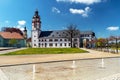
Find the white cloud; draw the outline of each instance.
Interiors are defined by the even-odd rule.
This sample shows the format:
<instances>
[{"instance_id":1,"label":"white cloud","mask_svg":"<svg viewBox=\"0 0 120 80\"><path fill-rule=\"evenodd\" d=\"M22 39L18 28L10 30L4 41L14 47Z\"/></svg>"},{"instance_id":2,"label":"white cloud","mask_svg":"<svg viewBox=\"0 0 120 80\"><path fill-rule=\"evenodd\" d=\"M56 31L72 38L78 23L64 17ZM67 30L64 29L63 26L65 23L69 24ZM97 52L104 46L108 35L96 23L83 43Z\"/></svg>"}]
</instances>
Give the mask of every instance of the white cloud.
<instances>
[{"instance_id":1,"label":"white cloud","mask_svg":"<svg viewBox=\"0 0 120 80\"><path fill-rule=\"evenodd\" d=\"M70 13L75 14L79 14L83 16L84 17L88 17L88 15L91 10L91 8L90 7L86 7L83 11L83 9L75 9L71 8L69 9Z\"/></svg>"},{"instance_id":2,"label":"white cloud","mask_svg":"<svg viewBox=\"0 0 120 80\"><path fill-rule=\"evenodd\" d=\"M24 29L24 27L20 25L17 25L16 28L19 28L22 32Z\"/></svg>"},{"instance_id":3,"label":"white cloud","mask_svg":"<svg viewBox=\"0 0 120 80\"><path fill-rule=\"evenodd\" d=\"M18 21L18 24L21 25L25 25L26 23L26 21L25 20L22 20Z\"/></svg>"},{"instance_id":4,"label":"white cloud","mask_svg":"<svg viewBox=\"0 0 120 80\"><path fill-rule=\"evenodd\" d=\"M26 22L25 20L20 20L19 22L18 20L18 25L15 27L18 28L22 31L23 31L25 26Z\"/></svg>"},{"instance_id":5,"label":"white cloud","mask_svg":"<svg viewBox=\"0 0 120 80\"><path fill-rule=\"evenodd\" d=\"M55 0L58 2L66 2L75 3L79 3L88 5L96 3L99 3L103 0Z\"/></svg>"},{"instance_id":6,"label":"white cloud","mask_svg":"<svg viewBox=\"0 0 120 80\"><path fill-rule=\"evenodd\" d=\"M107 27L107 30L111 31L115 31L119 30L119 27L117 26L110 26L112 27Z\"/></svg>"},{"instance_id":7,"label":"white cloud","mask_svg":"<svg viewBox=\"0 0 120 80\"><path fill-rule=\"evenodd\" d=\"M54 7L52 7L52 12L59 13L60 13L60 10L58 8Z\"/></svg>"}]
</instances>

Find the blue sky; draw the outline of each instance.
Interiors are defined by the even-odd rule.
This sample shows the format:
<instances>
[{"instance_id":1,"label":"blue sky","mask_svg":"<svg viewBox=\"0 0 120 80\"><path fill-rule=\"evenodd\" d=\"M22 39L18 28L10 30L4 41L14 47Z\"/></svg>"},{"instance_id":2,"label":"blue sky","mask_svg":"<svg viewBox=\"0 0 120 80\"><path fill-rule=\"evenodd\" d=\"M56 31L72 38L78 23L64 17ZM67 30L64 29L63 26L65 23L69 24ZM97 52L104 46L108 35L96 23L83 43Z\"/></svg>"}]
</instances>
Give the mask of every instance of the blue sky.
<instances>
[{"instance_id":1,"label":"blue sky","mask_svg":"<svg viewBox=\"0 0 120 80\"><path fill-rule=\"evenodd\" d=\"M24 26L26 26L28 30L28 34L30 37L31 33L31 26L32 18L36 9L38 9L40 17L41 17L42 25L42 30L62 30L66 28L69 24L76 24L78 29L81 31L84 31L91 30L95 32L97 37L107 37L111 35L119 36L120 34L120 0L0 0L0 28L7 26L12 27L16 27L22 29L23 29Z\"/></svg>"}]
</instances>

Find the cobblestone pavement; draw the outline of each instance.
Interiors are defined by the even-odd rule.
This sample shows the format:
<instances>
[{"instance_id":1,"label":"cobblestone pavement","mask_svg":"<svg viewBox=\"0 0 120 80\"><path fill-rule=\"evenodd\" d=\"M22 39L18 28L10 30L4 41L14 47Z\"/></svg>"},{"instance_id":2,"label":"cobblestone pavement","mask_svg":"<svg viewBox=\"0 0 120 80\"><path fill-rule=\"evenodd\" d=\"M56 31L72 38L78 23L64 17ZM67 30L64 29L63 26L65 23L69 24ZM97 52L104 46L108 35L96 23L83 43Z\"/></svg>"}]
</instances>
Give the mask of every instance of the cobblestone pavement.
<instances>
[{"instance_id":1,"label":"cobblestone pavement","mask_svg":"<svg viewBox=\"0 0 120 80\"><path fill-rule=\"evenodd\" d=\"M120 58L107 58L103 59L94 59L80 60L72 61L56 62L46 63L34 64L26 65L12 66L4 67L0 67L1 71L0 70L0 75L3 75L0 78L0 80L32 80L120 80ZM73 65L75 66L74 68ZM74 64L72 63L74 62Z\"/></svg>"},{"instance_id":2,"label":"cobblestone pavement","mask_svg":"<svg viewBox=\"0 0 120 80\"><path fill-rule=\"evenodd\" d=\"M100 79L95 79L98 80L120 80L120 73L116 74L114 74Z\"/></svg>"},{"instance_id":3,"label":"cobblestone pavement","mask_svg":"<svg viewBox=\"0 0 120 80\"><path fill-rule=\"evenodd\" d=\"M60 54L42 55L31 55L13 56L0 56L0 80L38 80L120 80L120 55L118 54L114 54L103 52L96 51L87 49L83 49L89 51L89 53L77 54ZM49 61L62 61L64 62L57 62L47 63L35 64L36 62L47 62ZM34 63L34 64L24 65L8 66L4 66L7 65L23 64L27 64L30 63ZM73 59L77 61L63 61L64 60L73 60ZM119 57L117 58L105 58L107 57ZM82 60L77 60L80 59Z\"/></svg>"}]
</instances>

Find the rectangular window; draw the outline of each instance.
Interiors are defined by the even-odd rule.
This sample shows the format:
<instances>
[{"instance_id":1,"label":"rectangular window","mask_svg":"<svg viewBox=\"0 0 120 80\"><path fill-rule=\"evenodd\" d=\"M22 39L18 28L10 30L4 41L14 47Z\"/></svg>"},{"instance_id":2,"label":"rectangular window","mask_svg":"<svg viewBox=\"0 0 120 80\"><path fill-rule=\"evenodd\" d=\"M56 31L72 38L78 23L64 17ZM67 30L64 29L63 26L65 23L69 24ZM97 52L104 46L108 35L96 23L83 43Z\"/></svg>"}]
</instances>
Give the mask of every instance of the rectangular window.
<instances>
[{"instance_id":1,"label":"rectangular window","mask_svg":"<svg viewBox=\"0 0 120 80\"><path fill-rule=\"evenodd\" d=\"M59 40L62 41L62 39Z\"/></svg>"},{"instance_id":2,"label":"rectangular window","mask_svg":"<svg viewBox=\"0 0 120 80\"><path fill-rule=\"evenodd\" d=\"M63 45L66 46L66 43Z\"/></svg>"},{"instance_id":3,"label":"rectangular window","mask_svg":"<svg viewBox=\"0 0 120 80\"><path fill-rule=\"evenodd\" d=\"M60 46L62 46L62 43L60 43Z\"/></svg>"},{"instance_id":4,"label":"rectangular window","mask_svg":"<svg viewBox=\"0 0 120 80\"><path fill-rule=\"evenodd\" d=\"M51 39L49 39L49 41L54 41Z\"/></svg>"},{"instance_id":5,"label":"rectangular window","mask_svg":"<svg viewBox=\"0 0 120 80\"><path fill-rule=\"evenodd\" d=\"M58 39L53 40L56 41L58 41Z\"/></svg>"},{"instance_id":6,"label":"rectangular window","mask_svg":"<svg viewBox=\"0 0 120 80\"><path fill-rule=\"evenodd\" d=\"M47 47L47 43L45 43L45 47Z\"/></svg>"},{"instance_id":7,"label":"rectangular window","mask_svg":"<svg viewBox=\"0 0 120 80\"><path fill-rule=\"evenodd\" d=\"M77 41L77 39L74 39L74 41Z\"/></svg>"},{"instance_id":8,"label":"rectangular window","mask_svg":"<svg viewBox=\"0 0 120 80\"><path fill-rule=\"evenodd\" d=\"M81 35L81 37L84 37L84 35Z\"/></svg>"},{"instance_id":9,"label":"rectangular window","mask_svg":"<svg viewBox=\"0 0 120 80\"><path fill-rule=\"evenodd\" d=\"M71 43L69 43L69 46L71 46Z\"/></svg>"},{"instance_id":10,"label":"rectangular window","mask_svg":"<svg viewBox=\"0 0 120 80\"><path fill-rule=\"evenodd\" d=\"M52 47L54 45L51 43L49 43L49 46Z\"/></svg>"},{"instance_id":11,"label":"rectangular window","mask_svg":"<svg viewBox=\"0 0 120 80\"><path fill-rule=\"evenodd\" d=\"M55 46L57 46L57 43L55 43Z\"/></svg>"},{"instance_id":12,"label":"rectangular window","mask_svg":"<svg viewBox=\"0 0 120 80\"><path fill-rule=\"evenodd\" d=\"M39 48L41 44L39 42Z\"/></svg>"},{"instance_id":13,"label":"rectangular window","mask_svg":"<svg viewBox=\"0 0 120 80\"><path fill-rule=\"evenodd\" d=\"M36 44L33 45L36 46Z\"/></svg>"},{"instance_id":14,"label":"rectangular window","mask_svg":"<svg viewBox=\"0 0 120 80\"><path fill-rule=\"evenodd\" d=\"M67 39L64 39L64 41L67 41Z\"/></svg>"}]
</instances>

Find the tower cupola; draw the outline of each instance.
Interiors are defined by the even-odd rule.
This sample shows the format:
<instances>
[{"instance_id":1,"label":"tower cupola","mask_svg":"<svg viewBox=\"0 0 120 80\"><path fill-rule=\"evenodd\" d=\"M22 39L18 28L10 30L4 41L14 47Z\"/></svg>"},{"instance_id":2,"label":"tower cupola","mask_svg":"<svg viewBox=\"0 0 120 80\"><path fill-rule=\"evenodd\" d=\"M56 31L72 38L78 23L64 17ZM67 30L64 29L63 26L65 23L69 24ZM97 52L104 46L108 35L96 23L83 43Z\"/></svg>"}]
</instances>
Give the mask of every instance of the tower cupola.
<instances>
[{"instance_id":1,"label":"tower cupola","mask_svg":"<svg viewBox=\"0 0 120 80\"><path fill-rule=\"evenodd\" d=\"M41 22L38 10L36 10L34 15L32 19L32 30L40 30L41 28Z\"/></svg>"},{"instance_id":2,"label":"tower cupola","mask_svg":"<svg viewBox=\"0 0 120 80\"><path fill-rule=\"evenodd\" d=\"M27 30L25 25L23 32L23 35L26 40L27 38Z\"/></svg>"}]
</instances>

